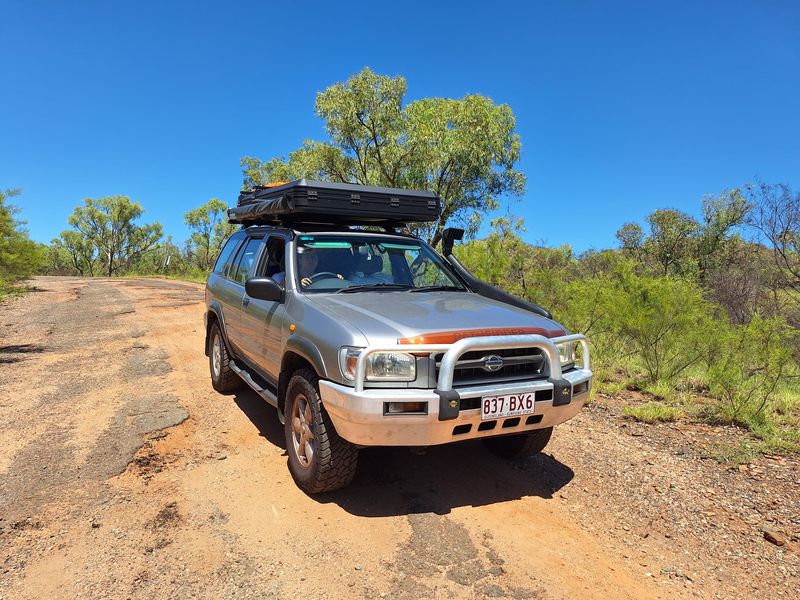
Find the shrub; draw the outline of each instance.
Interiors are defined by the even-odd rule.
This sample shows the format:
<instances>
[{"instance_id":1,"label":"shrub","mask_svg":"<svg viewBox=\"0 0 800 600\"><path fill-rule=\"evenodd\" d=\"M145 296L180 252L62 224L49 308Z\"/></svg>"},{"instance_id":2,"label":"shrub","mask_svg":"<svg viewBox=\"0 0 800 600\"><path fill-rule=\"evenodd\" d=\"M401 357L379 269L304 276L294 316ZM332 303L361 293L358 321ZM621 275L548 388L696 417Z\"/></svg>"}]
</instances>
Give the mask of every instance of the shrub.
<instances>
[{"instance_id":1,"label":"shrub","mask_svg":"<svg viewBox=\"0 0 800 600\"><path fill-rule=\"evenodd\" d=\"M704 355L708 331L712 321L711 305L705 301L699 288L694 283L669 277L652 278L639 276L627 267L615 272L616 288L609 311L613 326L636 354L647 383L653 383L661 380L672 381L688 368L702 359Z\"/></svg>"},{"instance_id":2,"label":"shrub","mask_svg":"<svg viewBox=\"0 0 800 600\"><path fill-rule=\"evenodd\" d=\"M778 387L792 366L792 355L791 346L797 333L780 318L766 318L756 315L749 324L740 326L718 326L715 334L712 351L707 358L707 376L711 395L717 399L717 416L723 421L752 428L764 424L770 417L769 407Z\"/></svg>"},{"instance_id":3,"label":"shrub","mask_svg":"<svg viewBox=\"0 0 800 600\"><path fill-rule=\"evenodd\" d=\"M39 270L43 262L43 254L39 245L29 239L23 223L15 218L17 211L16 207L6 202L7 198L12 197L18 194L19 190L0 190L0 298L11 291L10 286L16 282L30 277Z\"/></svg>"}]
</instances>

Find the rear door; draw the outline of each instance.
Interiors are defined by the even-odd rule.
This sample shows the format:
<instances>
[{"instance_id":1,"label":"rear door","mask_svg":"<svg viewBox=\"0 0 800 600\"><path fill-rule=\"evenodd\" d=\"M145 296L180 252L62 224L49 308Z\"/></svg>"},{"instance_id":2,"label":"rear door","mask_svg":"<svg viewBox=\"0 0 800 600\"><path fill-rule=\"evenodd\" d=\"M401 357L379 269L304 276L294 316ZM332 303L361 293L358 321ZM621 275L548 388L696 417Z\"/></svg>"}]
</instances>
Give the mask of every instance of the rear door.
<instances>
[{"instance_id":1,"label":"rear door","mask_svg":"<svg viewBox=\"0 0 800 600\"><path fill-rule=\"evenodd\" d=\"M258 369L259 373L273 384L277 385L281 359L281 340L285 310L284 304L277 302L266 301L250 298L243 307L241 316L242 338L242 351L247 360ZM285 273L285 265L284 258L288 239L282 235L274 234L267 238L256 272L252 276L272 276L278 273Z\"/></svg>"},{"instance_id":2,"label":"rear door","mask_svg":"<svg viewBox=\"0 0 800 600\"><path fill-rule=\"evenodd\" d=\"M244 286L247 279L251 277L256 265L263 241L263 237L259 235L248 237L241 246L228 274L229 283L231 287L230 300L228 304L228 312L225 325L228 333L228 340L235 354L246 357L245 346L247 342L242 327L242 310L251 300L246 296Z\"/></svg>"},{"instance_id":3,"label":"rear door","mask_svg":"<svg viewBox=\"0 0 800 600\"><path fill-rule=\"evenodd\" d=\"M231 282L229 277L241 246L246 237L243 231L235 234L228 240L220 253L213 270L209 278L207 292L210 298L217 300L220 305L226 338L230 336L229 325L235 321L240 309L241 298L238 286Z\"/></svg>"}]
</instances>

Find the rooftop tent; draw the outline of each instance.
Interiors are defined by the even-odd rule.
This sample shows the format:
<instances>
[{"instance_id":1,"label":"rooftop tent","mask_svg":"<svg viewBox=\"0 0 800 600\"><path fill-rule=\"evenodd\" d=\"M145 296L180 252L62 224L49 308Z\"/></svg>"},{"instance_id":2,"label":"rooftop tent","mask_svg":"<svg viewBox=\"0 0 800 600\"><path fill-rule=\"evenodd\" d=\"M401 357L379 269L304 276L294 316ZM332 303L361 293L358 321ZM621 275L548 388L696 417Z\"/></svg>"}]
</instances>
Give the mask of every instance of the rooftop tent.
<instances>
[{"instance_id":1,"label":"rooftop tent","mask_svg":"<svg viewBox=\"0 0 800 600\"><path fill-rule=\"evenodd\" d=\"M315 224L399 226L412 222L428 222L438 220L441 210L440 198L433 192L316 181L302 179L276 186L257 186L251 190L241 192L236 207L228 210L229 222L245 225L306 223Z\"/></svg>"}]
</instances>

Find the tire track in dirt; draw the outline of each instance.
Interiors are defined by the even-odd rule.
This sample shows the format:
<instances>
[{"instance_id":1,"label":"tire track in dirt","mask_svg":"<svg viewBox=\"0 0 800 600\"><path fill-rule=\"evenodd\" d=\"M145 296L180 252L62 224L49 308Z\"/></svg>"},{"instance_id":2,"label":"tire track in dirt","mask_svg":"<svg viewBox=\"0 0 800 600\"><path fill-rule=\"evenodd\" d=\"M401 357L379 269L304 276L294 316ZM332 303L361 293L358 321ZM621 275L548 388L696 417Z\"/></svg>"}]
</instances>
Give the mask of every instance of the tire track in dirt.
<instances>
[{"instance_id":1,"label":"tire track in dirt","mask_svg":"<svg viewBox=\"0 0 800 600\"><path fill-rule=\"evenodd\" d=\"M150 380L171 370L163 351L150 351L144 344L130 346L130 325L120 316L135 314L135 309L121 289L107 282L81 287L73 299L61 303L40 305L27 316L33 323L47 321L49 328L43 342L43 355L51 357L44 373L31 365L24 381L36 392L39 380L52 381L53 387L41 390L38 399L15 413L6 427L34 422L38 426L22 448L17 449L5 475L0 481L0 507L10 522L36 514L41 506L71 487L82 487L122 472L142 442L142 434L181 422L188 416L175 397L164 393L162 384ZM121 352L129 357L121 365L114 355ZM28 368L16 363L12 369Z\"/></svg>"}]
</instances>

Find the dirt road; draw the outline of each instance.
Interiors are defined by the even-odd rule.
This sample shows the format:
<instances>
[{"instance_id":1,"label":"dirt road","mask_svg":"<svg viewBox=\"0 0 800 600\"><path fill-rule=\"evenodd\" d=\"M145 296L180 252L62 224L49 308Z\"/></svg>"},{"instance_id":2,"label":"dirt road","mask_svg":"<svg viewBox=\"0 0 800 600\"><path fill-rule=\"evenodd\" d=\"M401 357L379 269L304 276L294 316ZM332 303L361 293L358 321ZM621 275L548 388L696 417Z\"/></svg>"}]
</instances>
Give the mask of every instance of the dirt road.
<instances>
[{"instance_id":1,"label":"dirt road","mask_svg":"<svg viewBox=\"0 0 800 600\"><path fill-rule=\"evenodd\" d=\"M623 422L608 408L594 407L558 430L545 454L519 465L497 460L473 443L431 449L422 455L401 449L364 450L354 485L343 491L314 498L301 493L288 475L282 430L272 409L248 390L226 397L211 390L203 348L202 287L173 281L39 278L36 291L0 307L0 598L280 598L300 595L310 598L633 598L791 596L800 584L796 536L800 531L797 461L765 458L745 472L702 459L703 443L726 432L698 429L680 433ZM766 541L760 529L767 524L786 538L783 547Z\"/></svg>"}]
</instances>

